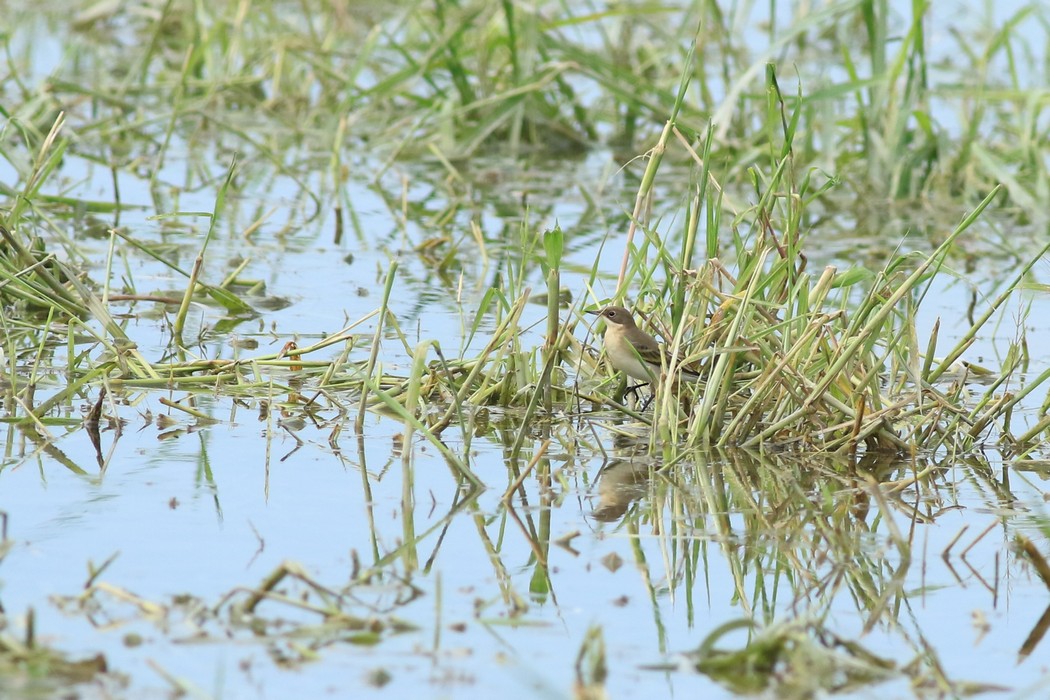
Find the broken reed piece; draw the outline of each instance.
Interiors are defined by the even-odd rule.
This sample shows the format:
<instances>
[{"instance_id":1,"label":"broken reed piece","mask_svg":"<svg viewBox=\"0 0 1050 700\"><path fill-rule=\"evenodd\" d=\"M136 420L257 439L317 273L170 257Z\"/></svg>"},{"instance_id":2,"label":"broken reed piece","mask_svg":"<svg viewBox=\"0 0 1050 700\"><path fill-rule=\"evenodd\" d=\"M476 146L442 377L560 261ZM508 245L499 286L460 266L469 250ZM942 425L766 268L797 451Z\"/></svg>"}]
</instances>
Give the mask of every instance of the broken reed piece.
<instances>
[{"instance_id":1,"label":"broken reed piece","mask_svg":"<svg viewBox=\"0 0 1050 700\"><path fill-rule=\"evenodd\" d=\"M1021 551L1032 563L1036 571L1046 586L1050 589L1050 565L1031 540L1021 534L1017 534L1015 540Z\"/></svg>"}]
</instances>

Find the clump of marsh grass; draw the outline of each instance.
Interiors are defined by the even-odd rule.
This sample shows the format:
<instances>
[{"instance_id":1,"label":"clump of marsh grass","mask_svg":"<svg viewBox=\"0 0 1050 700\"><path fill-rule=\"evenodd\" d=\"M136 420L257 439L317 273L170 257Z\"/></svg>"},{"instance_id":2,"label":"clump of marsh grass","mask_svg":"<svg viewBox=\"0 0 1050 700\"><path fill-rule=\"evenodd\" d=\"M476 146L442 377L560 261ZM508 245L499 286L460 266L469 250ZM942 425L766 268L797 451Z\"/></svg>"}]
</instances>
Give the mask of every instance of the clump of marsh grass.
<instances>
[{"instance_id":1,"label":"clump of marsh grass","mask_svg":"<svg viewBox=\"0 0 1050 700\"><path fill-rule=\"evenodd\" d=\"M91 382L104 382L109 378L131 377L143 380L155 380L160 377L109 311L109 283L97 284L73 262L80 256L74 249L55 253L39 235L31 215L31 202L43 196L39 193L48 177L52 176L69 142L61 136L64 118L60 113L42 142L25 185L0 223L0 323L5 331L4 353L11 359L10 372L6 374L10 414L21 414L18 419L42 425L41 421L55 406L62 405ZM180 337L190 300L203 295L233 313L250 313L250 307L224 287L205 284L199 276L211 229L191 271L175 322L175 332ZM51 359L56 346L66 346L68 382L45 400L35 404L35 392L41 377L51 374ZM234 172L231 166L211 217L213 229ZM29 352L36 353L28 368L17 360ZM100 349L93 356L89 350L76 350L87 343ZM118 239L116 230L110 231L111 249Z\"/></svg>"},{"instance_id":2,"label":"clump of marsh grass","mask_svg":"<svg viewBox=\"0 0 1050 700\"><path fill-rule=\"evenodd\" d=\"M754 246L739 248L735 273L715 258L694 270L682 270L675 285L684 289L684 304L673 311L681 319L663 332L669 345L682 353L684 363L702 363L707 380L698 384L666 385L657 406L656 428L669 436L706 444L798 443L832 450L855 449L858 443L886 449L910 449L954 443L953 434L971 444L985 437L985 430L1020 400L1016 394L1007 402L993 400L992 394L1017 366L1008 365L985 399L968 408L952 401L935 383L954 361L959 358L991 315L1008 299L1036 261L1021 269L1013 283L982 313L965 337L941 360L933 361L935 338L921 344L915 334L915 311L956 240L996 197L994 190L930 255L897 257L874 275L858 270L825 269L817 274L806 271L805 238L797 231L785 231L782 240L768 228L756 232ZM1044 380L1042 376L1024 386L1025 396ZM658 318L665 302L648 310ZM673 378L676 366L667 367Z\"/></svg>"},{"instance_id":3,"label":"clump of marsh grass","mask_svg":"<svg viewBox=\"0 0 1050 700\"><path fill-rule=\"evenodd\" d=\"M806 697L818 691L841 692L877 684L902 673L893 661L879 657L855 641L842 639L826 628L820 620L795 619L785 622L778 622L760 630L754 630L754 622L750 620L731 621L712 631L697 650L688 655L695 669L737 693L750 694L773 691L779 697ZM747 629L755 634L744 647L737 649L718 648L717 644L737 629Z\"/></svg>"},{"instance_id":4,"label":"clump of marsh grass","mask_svg":"<svg viewBox=\"0 0 1050 700\"><path fill-rule=\"evenodd\" d=\"M286 15L268 7L251 13L234 4L205 13L173 2L144 15L113 4L80 14L62 38L74 57L41 87L14 80L21 102L4 107L28 138L51 123L57 105L78 105L70 117L81 135L70 149L129 172L148 159L150 191L159 192L160 168L184 140L191 151L213 136L231 141L300 185L315 209L320 203L301 171L284 156L291 144L312 143L308 151L326 153L332 184L340 183L363 145L382 154L384 169L397 160L429 159L447 166L489 150L566 152L610 145L628 155L658 135L683 75L691 76L690 93L678 112L677 127L688 136L704 133L709 120L716 125L712 153L733 177L745 175L756 155L772 145L774 136L760 116L767 106L761 79L767 63L796 66L810 97L798 115L798 162L836 172L850 195L874 192L895 201L984 190L1001 181L1019 206L1036 205L1049 177L1038 151L1045 132L1038 125L1042 107L1031 91L1045 82L1036 69L1021 70L1015 56L1028 54L1031 32L1013 31L1027 21L1041 32L1041 8L1028 4L983 36L949 35L947 48L931 47L928 36L932 2L912 2L904 11L886 0L783 11L771 6L769 22L719 1L663 8L644 3L602 7L568 4L538 7L480 0L428 2L348 11L328 3L307 0L301 12ZM0 154L18 166L22 155L0 146ZM944 50L953 60L939 62L936 50ZM965 125L960 138L952 134L953 124Z\"/></svg>"},{"instance_id":5,"label":"clump of marsh grass","mask_svg":"<svg viewBox=\"0 0 1050 700\"><path fill-rule=\"evenodd\" d=\"M35 614L30 610L27 618L25 639L19 639L5 633L0 636L0 667L8 687L15 687L23 683L28 686L46 687L50 685L63 685L95 682L109 671L105 656L101 654L82 659L71 659L59 651L40 644L36 638Z\"/></svg>"},{"instance_id":6,"label":"clump of marsh grass","mask_svg":"<svg viewBox=\"0 0 1050 700\"><path fill-rule=\"evenodd\" d=\"M1046 373L1026 382L1019 392L999 394L1022 365L1022 353L1012 354L984 395L970 402L960 401L961 382L944 389L937 383L974 341L986 322L1014 295L1042 254L1034 255L976 317L968 333L938 361L934 357L938 337L919 339L914 316L936 276L945 270L954 245L1000 194L995 187L928 254L893 255L879 272L857 267L809 272L807 251L818 231L804 229L806 206L834 184L830 181L818 189L810 178L796 179L793 142L803 100L788 110L772 70L768 73L769 119L780 127L780 143L769 152L769 173L752 167L754 205L723 226L724 190L710 168L710 133L699 154L675 127L675 111L651 154L624 246L624 257L615 302L622 301L636 279L641 310L672 351L653 416L653 442L750 446L771 443L856 452L861 444L870 449L910 451L943 447L968 448L990 437L993 427L1007 440L1019 439L1009 428L1013 408L1048 378ZM682 218L686 224L677 249L651 226L647 207L662 159L674 138L698 163L695 189ZM705 370L705 381L675 383L679 364L698 364ZM706 260L698 267L693 261L701 253L701 213L707 211ZM734 263L731 267L718 256L727 247ZM718 236L728 228L728 246Z\"/></svg>"}]
</instances>

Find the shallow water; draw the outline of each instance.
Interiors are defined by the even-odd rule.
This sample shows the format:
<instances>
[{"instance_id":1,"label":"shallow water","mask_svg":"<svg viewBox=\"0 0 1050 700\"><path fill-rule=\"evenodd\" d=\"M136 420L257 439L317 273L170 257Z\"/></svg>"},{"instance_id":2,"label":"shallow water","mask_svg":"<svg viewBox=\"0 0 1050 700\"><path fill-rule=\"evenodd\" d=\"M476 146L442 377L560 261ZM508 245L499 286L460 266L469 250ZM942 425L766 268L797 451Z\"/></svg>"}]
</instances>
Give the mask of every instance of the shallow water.
<instances>
[{"instance_id":1,"label":"shallow water","mask_svg":"<svg viewBox=\"0 0 1050 700\"><path fill-rule=\"evenodd\" d=\"M45 456L29 456L4 470L4 504L14 545L4 561L3 604L10 612L35 608L41 637L74 655L104 652L112 668L131 677L135 698L165 687L151 663L216 697L356 694L380 668L390 675L390 692L428 686L434 696L566 694L573 683L573 660L590 626L600 626L608 655L610 691L634 694L703 693L705 697L735 697L702 675L643 667L676 663L721 624L755 613L757 620L826 615L825 628L903 666L930 647L949 679L1045 689L1049 680L1039 652L1019 663L1018 652L1046 604L1046 588L1010 550L1014 531L1040 541L1045 522L1044 479L991 463L949 466L918 502L932 523L913 523L905 506L917 500L905 489L898 506L882 512L870 498L864 516L843 489L826 490L818 462L800 464L797 456L764 462L739 455L701 465L680 465L649 480L649 460L607 463L587 445L551 450L549 491L527 479L528 504L513 498L513 515L501 504L499 488L465 496L444 462L421 442L400 458L392 445L401 425L389 420L370 418L362 451L346 436L337 455L327 443L327 432L306 427L294 432L305 443L299 450L289 434L245 409L210 427L165 440L130 414L104 474L77 474ZM308 662L296 645L317 644L324 634L296 633L296 624L320 625L321 617L300 612L290 603L264 603L257 613L275 625L268 640L230 623L228 605L213 619L192 619L182 593L215 607L230 590L254 587L282 562L294 561L320 585L340 591L356 567L368 567L410 540L371 584L350 587L342 609L352 615L409 621L416 630L381 634L374 644L329 642ZM76 614L73 602L87 577L87 561L97 565L116 555L99 580L169 609L149 615L107 590L95 593L92 615ZM792 483L816 502L831 498L823 518L805 523L813 514L776 512L789 504L772 502L771 482ZM506 483L505 450L490 439L475 439L471 466L487 483ZM776 564L781 557L812 560L811 571L830 588L823 595ZM545 552L550 581L537 585L534 543L545 527L551 540L579 534ZM846 697L907 696L908 680L900 676L887 686L863 687ZM911 543L911 564L904 565L881 519L890 515ZM54 443L67 455L89 452L80 429ZM725 491L711 492L696 478L704 470L720 471ZM604 419L593 424L611 452L632 451L615 447ZM884 592L896 614L880 616L871 611ZM286 581L279 588L294 597L305 588ZM285 654L296 670L283 670L272 661ZM142 636L141 646L125 647L129 632ZM900 566L900 591L888 583ZM718 646L747 639L740 631ZM941 555L959 533L947 559ZM872 615L875 628L861 634Z\"/></svg>"},{"instance_id":2,"label":"shallow water","mask_svg":"<svg viewBox=\"0 0 1050 700\"><path fill-rule=\"evenodd\" d=\"M1018 532L1046 551L1045 472L1023 470L993 449L966 459L937 454L880 466L877 491L841 464L798 454L711 454L665 468L621 435L622 417L613 412L560 416L548 426L536 421L519 459L509 457L519 426L514 412L493 411L469 440L469 466L489 488L478 493L465 490L446 461L418 434L405 446L402 422L370 412L359 440L351 428L356 396L340 396L351 411L282 409L278 392L267 402L200 393L194 406L214 420L200 421L159 402L184 399L186 392L112 388L103 428L100 469L90 437L77 420L99 395L93 386L60 411L73 420L41 439L24 427L1 423L0 499L11 547L0 561L0 595L13 637L23 634L25 612L33 608L38 640L78 658L101 653L128 687L109 679L75 687L86 696L165 697L177 686L220 698L359 696L363 691L453 697L571 697L588 631L595 628L604 642L611 696L740 697L725 684L685 669L687 656L721 625L747 617L768 628L795 619L821 620L807 634L840 635L901 668L915 661L932 687L916 690L905 673L840 694L852 698L936 696L938 667L948 680L1007 686L988 697L1042 697L1050 684L1040 642L1028 658L1018 657L1049 601L1046 587L1013 549ZM298 182L274 174L256 150L239 153L241 179L209 246L204 275L213 284L248 257L242 276L262 283L245 298L261 313L232 321L214 306L193 306L189 332L201 357L246 357L321 338L376 309L391 259L400 263L391 309L412 343L435 338L451 357L478 351L465 337L484 292L525 269L518 286L544 287L539 267L522 255L521 221L537 232L557 221L568 234L562 286L594 303L612 290L641 164L624 168L604 149L573 159L488 157L464 165L471 194L453 193L436 163L398 163L382 174L367 154L352 154L365 175L336 188L324 174L325 157L304 149L288 153L310 173ZM160 175L162 195L127 173L120 175L121 224L135 240L164 247L165 258L189 269L209 223L199 214L157 219L150 215L212 211L230 152L177 138ZM924 342L939 317L942 348L963 336L972 297L986 301L1041 233L991 215L960 242L957 275L938 278L922 307L917 336ZM811 271L828 264L881 267L909 229L904 248L928 250L930 237L955 227L964 209L888 212L873 202L829 220L807 252ZM179 295L186 279L123 242L91 231L118 222L74 211L60 226L95 278L103 279L112 247L112 287ZM1025 323L1034 374L1046 368L1046 301L1035 292L1011 305L967 357L994 367ZM158 362L170 348L167 322L175 310L150 302L112 303L143 355ZM63 165L63 195L104 201L113 195L109 169L69 154ZM288 561L319 588L286 577L276 587L289 598L260 604L253 628L235 617L233 607ZM673 236L687 171L659 189L660 232ZM399 341L388 336L379 355L387 370L403 373L410 361ZM365 630L337 624L301 607L304 602L371 621ZM529 304L524 316L525 340L539 342L546 308ZM935 461L944 469L918 489L890 485ZM505 504L504 492L550 437L544 458ZM350 359L366 358L375 326L368 321ZM442 435L453 452L466 451L467 436L455 426ZM55 69L43 48L32 53L37 76ZM716 646L739 650L749 635L737 629ZM779 688L767 697L810 697L817 690ZM60 372L38 388L38 402L64 382ZM1038 415L1038 396L1016 419L1030 422ZM600 275L590 298L586 281L597 258ZM291 383L292 373L270 369L276 385ZM90 572L111 559L83 599ZM7 695L35 697L33 689L7 688ZM52 363L65 367L65 347L58 345ZM234 341L256 340L259 349L235 348ZM447 267L435 259L457 247ZM437 223L454 202L451 224ZM0 161L4 182L18 178ZM345 235L335 240L340 207ZM253 237L241 233L262 218Z\"/></svg>"}]
</instances>

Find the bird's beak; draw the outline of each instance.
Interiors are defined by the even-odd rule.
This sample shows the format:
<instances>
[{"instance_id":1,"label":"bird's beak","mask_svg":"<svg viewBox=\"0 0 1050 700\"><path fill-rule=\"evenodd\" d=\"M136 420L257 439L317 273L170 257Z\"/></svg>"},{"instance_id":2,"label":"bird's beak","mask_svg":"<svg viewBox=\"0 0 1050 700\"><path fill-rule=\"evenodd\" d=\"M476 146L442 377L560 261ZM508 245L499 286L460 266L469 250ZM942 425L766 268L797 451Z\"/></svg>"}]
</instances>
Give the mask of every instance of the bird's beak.
<instances>
[{"instance_id":1,"label":"bird's beak","mask_svg":"<svg viewBox=\"0 0 1050 700\"><path fill-rule=\"evenodd\" d=\"M596 309L594 310L586 310L584 313L592 315L598 315L601 313L601 309Z\"/></svg>"}]
</instances>

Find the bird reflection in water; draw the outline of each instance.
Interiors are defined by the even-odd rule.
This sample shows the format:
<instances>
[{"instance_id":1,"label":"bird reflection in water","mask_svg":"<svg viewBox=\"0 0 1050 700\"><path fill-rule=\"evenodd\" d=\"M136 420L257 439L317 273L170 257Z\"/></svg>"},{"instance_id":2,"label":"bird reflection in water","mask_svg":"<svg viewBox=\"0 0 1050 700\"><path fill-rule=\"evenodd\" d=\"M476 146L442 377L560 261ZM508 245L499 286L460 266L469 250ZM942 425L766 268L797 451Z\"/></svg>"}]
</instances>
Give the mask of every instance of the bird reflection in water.
<instances>
[{"instance_id":1,"label":"bird reflection in water","mask_svg":"<svg viewBox=\"0 0 1050 700\"><path fill-rule=\"evenodd\" d=\"M597 487L599 503L591 515L595 520L603 522L614 522L622 517L632 503L638 500L648 492L648 484L653 464L647 460L613 460L606 464L599 473Z\"/></svg>"}]
</instances>

